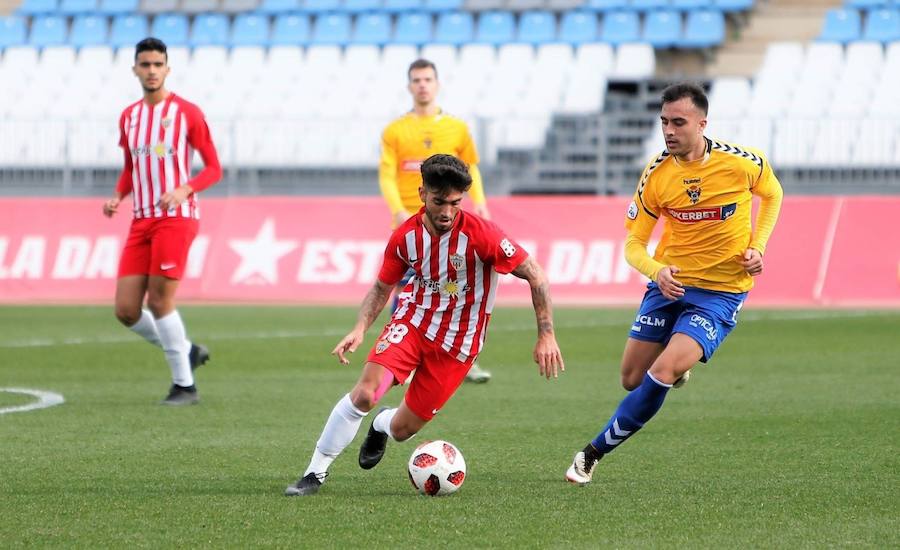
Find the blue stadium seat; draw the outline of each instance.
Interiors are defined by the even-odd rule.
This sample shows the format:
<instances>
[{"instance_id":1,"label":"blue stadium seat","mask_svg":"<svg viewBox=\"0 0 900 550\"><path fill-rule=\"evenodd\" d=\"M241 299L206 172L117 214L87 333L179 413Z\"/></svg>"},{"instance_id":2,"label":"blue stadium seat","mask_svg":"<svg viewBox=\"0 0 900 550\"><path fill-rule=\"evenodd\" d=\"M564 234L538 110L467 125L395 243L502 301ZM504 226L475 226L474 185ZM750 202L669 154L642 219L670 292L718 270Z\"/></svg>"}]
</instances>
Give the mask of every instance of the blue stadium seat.
<instances>
[{"instance_id":1,"label":"blue stadium seat","mask_svg":"<svg viewBox=\"0 0 900 550\"><path fill-rule=\"evenodd\" d=\"M512 13L508 12L492 11L489 11L480 13L476 29L475 43L486 43L496 46L513 41L515 30L515 21Z\"/></svg>"},{"instance_id":2,"label":"blue stadium seat","mask_svg":"<svg viewBox=\"0 0 900 550\"><path fill-rule=\"evenodd\" d=\"M553 42L556 40L556 21L554 15L547 11L531 11L521 14L517 32L516 41L535 45Z\"/></svg>"},{"instance_id":3,"label":"blue stadium seat","mask_svg":"<svg viewBox=\"0 0 900 550\"><path fill-rule=\"evenodd\" d=\"M310 22L308 16L297 14L283 14L275 17L270 42L273 45L291 45L300 46L308 44L310 36Z\"/></svg>"},{"instance_id":4,"label":"blue stadium seat","mask_svg":"<svg viewBox=\"0 0 900 550\"><path fill-rule=\"evenodd\" d=\"M630 42L636 42L640 40L640 21L639 16L636 12L630 11L618 11L608 13L604 16L601 31L601 40L614 45Z\"/></svg>"},{"instance_id":5,"label":"blue stadium seat","mask_svg":"<svg viewBox=\"0 0 900 550\"><path fill-rule=\"evenodd\" d=\"M865 25L862 36L863 40L886 42L900 41L900 12L896 9L878 9L867 12Z\"/></svg>"},{"instance_id":6,"label":"blue stadium seat","mask_svg":"<svg viewBox=\"0 0 900 550\"><path fill-rule=\"evenodd\" d=\"M31 33L29 39L29 44L35 47L39 48L50 46L62 45L66 43L67 31L67 19L61 16L37 16L32 20Z\"/></svg>"},{"instance_id":7,"label":"blue stadium seat","mask_svg":"<svg viewBox=\"0 0 900 550\"><path fill-rule=\"evenodd\" d=\"M85 46L100 45L105 45L107 42L108 28L108 22L106 17L101 15L83 15L78 16L73 19L69 42L73 47L80 48Z\"/></svg>"},{"instance_id":8,"label":"blue stadium seat","mask_svg":"<svg viewBox=\"0 0 900 550\"><path fill-rule=\"evenodd\" d=\"M429 12L434 13L441 13L461 10L463 6L463 0L424 0L424 9Z\"/></svg>"},{"instance_id":9,"label":"blue stadium seat","mask_svg":"<svg viewBox=\"0 0 900 550\"><path fill-rule=\"evenodd\" d=\"M708 10L704 11L692 11L688 13L683 37L679 44L683 48L704 48L716 46L724 42L726 28L724 15L722 11Z\"/></svg>"},{"instance_id":10,"label":"blue stadium seat","mask_svg":"<svg viewBox=\"0 0 900 550\"><path fill-rule=\"evenodd\" d=\"M300 0L263 0L257 10L258 12L271 15L284 14L298 11L300 8Z\"/></svg>"},{"instance_id":11,"label":"blue stadium seat","mask_svg":"<svg viewBox=\"0 0 900 550\"><path fill-rule=\"evenodd\" d=\"M682 10L703 9L707 9L713 7L713 0L671 0L670 5L672 9Z\"/></svg>"},{"instance_id":12,"label":"blue stadium seat","mask_svg":"<svg viewBox=\"0 0 900 550\"><path fill-rule=\"evenodd\" d=\"M400 13L416 11L421 11L423 7L421 0L384 0L382 9L389 13Z\"/></svg>"},{"instance_id":13,"label":"blue stadium seat","mask_svg":"<svg viewBox=\"0 0 900 550\"><path fill-rule=\"evenodd\" d=\"M312 15L335 12L340 10L340 0L304 0L301 10Z\"/></svg>"},{"instance_id":14,"label":"blue stadium seat","mask_svg":"<svg viewBox=\"0 0 900 550\"><path fill-rule=\"evenodd\" d=\"M382 45L388 43L391 38L391 29L392 25L390 17L387 13L371 13L360 15L356 17L352 41L354 44L377 45Z\"/></svg>"},{"instance_id":15,"label":"blue stadium seat","mask_svg":"<svg viewBox=\"0 0 900 550\"><path fill-rule=\"evenodd\" d=\"M111 46L115 48L128 45L132 46L144 38L148 36L148 23L146 17L142 15L131 14L127 15L121 15L114 18L111 26L109 42Z\"/></svg>"},{"instance_id":16,"label":"blue stadium seat","mask_svg":"<svg viewBox=\"0 0 900 550\"><path fill-rule=\"evenodd\" d=\"M819 39L823 41L845 43L859 39L861 32L861 19L858 11L851 9L838 9L830 9L826 14L822 30Z\"/></svg>"},{"instance_id":17,"label":"blue stadium seat","mask_svg":"<svg viewBox=\"0 0 900 550\"><path fill-rule=\"evenodd\" d=\"M67 16L84 15L96 12L98 7L97 0L61 0L58 9L58 14Z\"/></svg>"},{"instance_id":18,"label":"blue stadium seat","mask_svg":"<svg viewBox=\"0 0 900 550\"><path fill-rule=\"evenodd\" d=\"M869 9L882 7L890 5L890 0L844 0L843 5L848 8L865 9Z\"/></svg>"},{"instance_id":19,"label":"blue stadium seat","mask_svg":"<svg viewBox=\"0 0 900 550\"><path fill-rule=\"evenodd\" d=\"M682 18L679 12L666 10L662 10L646 13L643 32L643 41L648 43L657 48L666 48L673 47L680 41L682 34Z\"/></svg>"},{"instance_id":20,"label":"blue stadium seat","mask_svg":"<svg viewBox=\"0 0 900 550\"><path fill-rule=\"evenodd\" d=\"M396 27L393 42L399 44L409 44L418 46L432 41L432 19L430 15L423 13L406 13L398 16L396 23Z\"/></svg>"},{"instance_id":21,"label":"blue stadium seat","mask_svg":"<svg viewBox=\"0 0 900 550\"><path fill-rule=\"evenodd\" d=\"M266 15L251 13L243 13L237 15L234 20L231 31L230 46L267 46L269 43L269 19Z\"/></svg>"},{"instance_id":22,"label":"blue stadium seat","mask_svg":"<svg viewBox=\"0 0 900 550\"><path fill-rule=\"evenodd\" d=\"M351 18L345 14L330 13L317 16L314 22L311 44L330 45L345 45L350 41L351 31Z\"/></svg>"},{"instance_id":23,"label":"blue stadium seat","mask_svg":"<svg viewBox=\"0 0 900 550\"><path fill-rule=\"evenodd\" d=\"M58 0L24 0L15 13L24 16L32 16L50 14L55 12L58 8Z\"/></svg>"},{"instance_id":24,"label":"blue stadium seat","mask_svg":"<svg viewBox=\"0 0 900 550\"><path fill-rule=\"evenodd\" d=\"M594 13L578 11L571 11L564 14L560 23L559 36L560 40L573 45L594 42L598 40L598 26L597 17Z\"/></svg>"},{"instance_id":25,"label":"blue stadium seat","mask_svg":"<svg viewBox=\"0 0 900 550\"><path fill-rule=\"evenodd\" d=\"M651 12L656 10L660 10L668 8L670 4L669 0L632 0L628 6L629 8L637 10Z\"/></svg>"},{"instance_id":26,"label":"blue stadium seat","mask_svg":"<svg viewBox=\"0 0 900 550\"><path fill-rule=\"evenodd\" d=\"M348 13L355 14L379 11L381 4L381 0L344 0L342 10Z\"/></svg>"},{"instance_id":27,"label":"blue stadium seat","mask_svg":"<svg viewBox=\"0 0 900 550\"><path fill-rule=\"evenodd\" d=\"M437 20L434 39L434 43L459 45L464 44L473 40L474 32L474 22L471 14L464 12L449 12L439 15Z\"/></svg>"},{"instance_id":28,"label":"blue stadium seat","mask_svg":"<svg viewBox=\"0 0 900 550\"><path fill-rule=\"evenodd\" d=\"M741 12L749 10L753 7L755 0L714 0L714 6L715 8L726 13L732 13Z\"/></svg>"},{"instance_id":29,"label":"blue stadium seat","mask_svg":"<svg viewBox=\"0 0 900 550\"><path fill-rule=\"evenodd\" d=\"M204 46L224 46L228 44L229 26L228 18L223 14L207 13L197 15L193 22L189 44L193 47Z\"/></svg>"},{"instance_id":30,"label":"blue stadium seat","mask_svg":"<svg viewBox=\"0 0 900 550\"><path fill-rule=\"evenodd\" d=\"M587 0L581 9L598 12L606 12L624 9L629 6L628 0Z\"/></svg>"},{"instance_id":31,"label":"blue stadium seat","mask_svg":"<svg viewBox=\"0 0 900 550\"><path fill-rule=\"evenodd\" d=\"M97 13L111 16L128 14L136 12L138 9L139 0L101 0L97 9Z\"/></svg>"},{"instance_id":32,"label":"blue stadium seat","mask_svg":"<svg viewBox=\"0 0 900 550\"><path fill-rule=\"evenodd\" d=\"M4 49L8 47L25 45L27 36L27 27L25 19L19 16L8 16L4 17L0 17L0 49Z\"/></svg>"},{"instance_id":33,"label":"blue stadium seat","mask_svg":"<svg viewBox=\"0 0 900 550\"><path fill-rule=\"evenodd\" d=\"M170 46L183 46L188 43L189 31L189 22L187 16L181 14L171 13L159 15L155 17L151 26L150 34L155 37L158 38Z\"/></svg>"}]
</instances>

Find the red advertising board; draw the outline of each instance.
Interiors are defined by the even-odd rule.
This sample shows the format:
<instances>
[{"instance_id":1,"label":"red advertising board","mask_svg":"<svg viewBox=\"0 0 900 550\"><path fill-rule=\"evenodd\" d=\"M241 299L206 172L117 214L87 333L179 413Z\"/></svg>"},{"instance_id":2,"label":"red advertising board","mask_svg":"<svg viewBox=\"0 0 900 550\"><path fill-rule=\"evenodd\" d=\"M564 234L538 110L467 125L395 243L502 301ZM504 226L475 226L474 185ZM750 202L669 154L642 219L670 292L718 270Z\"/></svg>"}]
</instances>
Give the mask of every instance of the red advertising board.
<instances>
[{"instance_id":1,"label":"red advertising board","mask_svg":"<svg viewBox=\"0 0 900 550\"><path fill-rule=\"evenodd\" d=\"M357 304L370 286L379 267L389 228L385 205L379 197L235 197L201 199L202 223L179 294L180 300L297 303ZM900 306L900 197L812 197L786 196L780 219L765 256L766 266L747 305L784 306ZM130 222L127 206L119 217L110 221L101 215L102 199L0 199L0 303L91 302L112 300L119 255ZM563 304L634 304L641 296L646 281L623 261L623 220L629 198L541 197L491 198L491 210L496 222L541 262L551 281L554 301ZM527 303L531 297L526 284L505 275L498 302Z\"/></svg>"}]
</instances>

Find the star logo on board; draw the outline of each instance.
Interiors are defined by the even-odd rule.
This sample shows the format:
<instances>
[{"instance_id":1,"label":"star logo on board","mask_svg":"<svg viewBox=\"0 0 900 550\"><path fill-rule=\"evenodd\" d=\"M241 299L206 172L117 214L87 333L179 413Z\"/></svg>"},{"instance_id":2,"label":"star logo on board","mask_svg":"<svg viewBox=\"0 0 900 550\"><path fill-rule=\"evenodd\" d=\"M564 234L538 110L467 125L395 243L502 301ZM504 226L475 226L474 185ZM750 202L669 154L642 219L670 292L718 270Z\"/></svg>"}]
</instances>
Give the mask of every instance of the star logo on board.
<instances>
[{"instance_id":1,"label":"star logo on board","mask_svg":"<svg viewBox=\"0 0 900 550\"><path fill-rule=\"evenodd\" d=\"M273 218L266 218L256 235L251 239L230 239L228 243L230 248L241 257L240 263L232 275L230 280L231 284L262 285L274 285L278 283L278 262L284 256L297 248L298 244L295 240L277 239L275 231L275 223Z\"/></svg>"}]
</instances>

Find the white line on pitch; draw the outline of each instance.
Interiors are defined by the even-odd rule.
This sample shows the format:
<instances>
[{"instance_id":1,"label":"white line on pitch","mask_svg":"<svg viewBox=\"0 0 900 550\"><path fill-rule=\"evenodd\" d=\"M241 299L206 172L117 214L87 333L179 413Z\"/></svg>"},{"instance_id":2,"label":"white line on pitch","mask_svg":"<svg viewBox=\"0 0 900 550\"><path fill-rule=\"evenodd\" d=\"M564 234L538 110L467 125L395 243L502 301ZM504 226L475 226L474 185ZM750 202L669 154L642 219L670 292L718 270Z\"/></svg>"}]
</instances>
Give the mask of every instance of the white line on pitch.
<instances>
[{"instance_id":1,"label":"white line on pitch","mask_svg":"<svg viewBox=\"0 0 900 550\"><path fill-rule=\"evenodd\" d=\"M0 392L14 393L30 395L38 398L38 401L24 405L18 406L0 407L0 415L9 413L22 412L50 407L64 403L64 399L62 395L54 392L40 390L21 388L0 388Z\"/></svg>"}]
</instances>

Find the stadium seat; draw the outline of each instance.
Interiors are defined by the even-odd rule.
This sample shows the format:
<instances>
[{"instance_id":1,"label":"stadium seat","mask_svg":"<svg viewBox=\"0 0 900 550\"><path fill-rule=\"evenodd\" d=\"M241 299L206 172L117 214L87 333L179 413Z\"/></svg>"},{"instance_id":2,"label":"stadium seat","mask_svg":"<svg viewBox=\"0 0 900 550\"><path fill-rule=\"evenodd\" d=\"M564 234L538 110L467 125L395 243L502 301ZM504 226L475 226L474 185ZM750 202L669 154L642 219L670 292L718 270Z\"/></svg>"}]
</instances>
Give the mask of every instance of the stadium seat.
<instances>
[{"instance_id":1,"label":"stadium seat","mask_svg":"<svg viewBox=\"0 0 900 550\"><path fill-rule=\"evenodd\" d=\"M19 46L26 44L27 30L26 20L21 16L12 16L0 17L0 50L13 46Z\"/></svg>"},{"instance_id":2,"label":"stadium seat","mask_svg":"<svg viewBox=\"0 0 900 550\"><path fill-rule=\"evenodd\" d=\"M685 48L707 48L722 44L725 40L725 18L722 12L707 10L689 12L686 20L684 33L679 45Z\"/></svg>"},{"instance_id":3,"label":"stadium seat","mask_svg":"<svg viewBox=\"0 0 900 550\"><path fill-rule=\"evenodd\" d=\"M628 0L588 0L582 5L583 9L596 12L610 12L624 9L629 6Z\"/></svg>"},{"instance_id":4,"label":"stadium seat","mask_svg":"<svg viewBox=\"0 0 900 550\"><path fill-rule=\"evenodd\" d=\"M29 39L29 44L35 47L40 48L48 46L61 45L66 43L67 27L67 21L64 17L58 16L38 16L33 19L31 27L31 33Z\"/></svg>"},{"instance_id":5,"label":"stadium seat","mask_svg":"<svg viewBox=\"0 0 900 550\"><path fill-rule=\"evenodd\" d=\"M181 0L179 11L190 15L215 12L219 11L219 0Z\"/></svg>"},{"instance_id":6,"label":"stadium seat","mask_svg":"<svg viewBox=\"0 0 900 550\"><path fill-rule=\"evenodd\" d=\"M556 37L556 21L554 15L548 11L530 11L524 13L520 16L516 39L517 41L535 45L549 43L555 41Z\"/></svg>"},{"instance_id":7,"label":"stadium seat","mask_svg":"<svg viewBox=\"0 0 900 550\"><path fill-rule=\"evenodd\" d=\"M604 14L601 33L601 40L614 45L640 41L640 20L637 13L629 11L617 11Z\"/></svg>"},{"instance_id":8,"label":"stadium seat","mask_svg":"<svg viewBox=\"0 0 900 550\"><path fill-rule=\"evenodd\" d=\"M302 5L302 11L315 15L329 13L339 11L340 7L340 0L303 0Z\"/></svg>"},{"instance_id":9,"label":"stadium seat","mask_svg":"<svg viewBox=\"0 0 900 550\"><path fill-rule=\"evenodd\" d=\"M652 77L655 71L655 55L653 47L648 44L638 43L628 43L620 45L617 49L615 63L609 77L610 80L642 80Z\"/></svg>"},{"instance_id":10,"label":"stadium seat","mask_svg":"<svg viewBox=\"0 0 900 550\"><path fill-rule=\"evenodd\" d=\"M571 11L563 15L561 21L558 35L560 40L565 43L574 45L595 42L598 37L598 31L597 16L591 12Z\"/></svg>"},{"instance_id":11,"label":"stadium seat","mask_svg":"<svg viewBox=\"0 0 900 550\"><path fill-rule=\"evenodd\" d=\"M713 81L709 96L710 119L736 119L742 117L745 113L751 97L751 86L747 78L739 77L720 77ZM722 136L722 138L728 140L733 138L729 136Z\"/></svg>"},{"instance_id":12,"label":"stadium seat","mask_svg":"<svg viewBox=\"0 0 900 550\"><path fill-rule=\"evenodd\" d=\"M186 15L174 13L162 14L155 17L151 25L150 34L155 37L161 40L169 46L180 46L188 43L189 31L189 22Z\"/></svg>"},{"instance_id":13,"label":"stadium seat","mask_svg":"<svg viewBox=\"0 0 900 550\"><path fill-rule=\"evenodd\" d=\"M111 16L122 15L132 13L138 11L138 0L100 0L97 13L104 15Z\"/></svg>"},{"instance_id":14,"label":"stadium seat","mask_svg":"<svg viewBox=\"0 0 900 550\"><path fill-rule=\"evenodd\" d=\"M391 21L390 16L386 13L370 13L360 15L355 18L355 23L353 32L352 43L356 44L383 45L391 40Z\"/></svg>"},{"instance_id":15,"label":"stadium seat","mask_svg":"<svg viewBox=\"0 0 900 550\"><path fill-rule=\"evenodd\" d=\"M848 8L863 9L871 9L878 8L890 5L891 0L844 0L843 5Z\"/></svg>"},{"instance_id":16,"label":"stadium seat","mask_svg":"<svg viewBox=\"0 0 900 550\"><path fill-rule=\"evenodd\" d=\"M236 16L232 26L230 44L233 46L265 46L269 44L269 18L263 15L252 13L244 13Z\"/></svg>"},{"instance_id":17,"label":"stadium seat","mask_svg":"<svg viewBox=\"0 0 900 550\"><path fill-rule=\"evenodd\" d=\"M212 45L216 45L223 46L228 44L229 25L228 18L222 14L214 14L210 13L196 16L191 29L190 44L193 47Z\"/></svg>"},{"instance_id":18,"label":"stadium seat","mask_svg":"<svg viewBox=\"0 0 900 550\"><path fill-rule=\"evenodd\" d=\"M76 48L93 45L106 44L108 31L108 22L106 17L98 15L82 15L74 18L72 22L72 26L69 39L69 43Z\"/></svg>"},{"instance_id":19,"label":"stadium seat","mask_svg":"<svg viewBox=\"0 0 900 550\"><path fill-rule=\"evenodd\" d=\"M609 44L601 43L591 43L578 46L577 50L574 54L574 59L570 62L563 62L563 66L567 66L571 63L574 71L582 72L593 71L600 75L606 76L612 71L614 64L614 52L612 48Z\"/></svg>"},{"instance_id":20,"label":"stadium seat","mask_svg":"<svg viewBox=\"0 0 900 550\"><path fill-rule=\"evenodd\" d=\"M28 16L48 15L57 11L58 7L58 0L24 0L15 12L17 15Z\"/></svg>"},{"instance_id":21,"label":"stadium seat","mask_svg":"<svg viewBox=\"0 0 900 550\"><path fill-rule=\"evenodd\" d=\"M286 14L275 16L270 42L273 46L280 45L304 45L309 42L310 32L310 23L309 19L306 15Z\"/></svg>"},{"instance_id":22,"label":"stadium seat","mask_svg":"<svg viewBox=\"0 0 900 550\"><path fill-rule=\"evenodd\" d=\"M646 14L643 32L643 41L648 43L657 48L667 48L672 47L680 41L682 33L682 20L681 16L678 12L665 10L651 12Z\"/></svg>"},{"instance_id":23,"label":"stadium seat","mask_svg":"<svg viewBox=\"0 0 900 550\"><path fill-rule=\"evenodd\" d=\"M259 0L222 0L219 10L225 13L235 14L249 12L256 10L259 6Z\"/></svg>"},{"instance_id":24,"label":"stadium seat","mask_svg":"<svg viewBox=\"0 0 900 550\"><path fill-rule=\"evenodd\" d=\"M90 14L96 12L98 7L97 0L60 0L59 7L57 11L58 15L73 16Z\"/></svg>"},{"instance_id":25,"label":"stadium seat","mask_svg":"<svg viewBox=\"0 0 900 550\"><path fill-rule=\"evenodd\" d=\"M900 9L876 9L868 12L866 18L862 39L883 42L887 43L900 40Z\"/></svg>"},{"instance_id":26,"label":"stadium seat","mask_svg":"<svg viewBox=\"0 0 900 550\"><path fill-rule=\"evenodd\" d=\"M351 45L345 49L343 61L343 67L348 74L356 75L360 75L363 81L373 78L377 75L380 64L380 52L377 46L369 45Z\"/></svg>"},{"instance_id":27,"label":"stadium seat","mask_svg":"<svg viewBox=\"0 0 900 550\"><path fill-rule=\"evenodd\" d=\"M631 9L648 12L665 9L669 7L669 0L631 0L627 7Z\"/></svg>"},{"instance_id":28,"label":"stadium seat","mask_svg":"<svg viewBox=\"0 0 900 550\"><path fill-rule=\"evenodd\" d=\"M472 15L465 12L447 12L438 16L435 30L434 43L461 45L472 41L474 33L474 25Z\"/></svg>"},{"instance_id":29,"label":"stadium seat","mask_svg":"<svg viewBox=\"0 0 900 550\"><path fill-rule=\"evenodd\" d=\"M720 11L727 13L733 13L746 11L752 8L755 0L714 0L713 6Z\"/></svg>"},{"instance_id":30,"label":"stadium seat","mask_svg":"<svg viewBox=\"0 0 900 550\"><path fill-rule=\"evenodd\" d=\"M370 12L378 12L381 6L381 0L344 0L342 7L342 10L348 13L354 14L358 14Z\"/></svg>"},{"instance_id":31,"label":"stadium seat","mask_svg":"<svg viewBox=\"0 0 900 550\"><path fill-rule=\"evenodd\" d=\"M432 17L423 13L405 13L398 16L396 23L396 27L393 42L399 44L406 44L421 45L430 42L432 38Z\"/></svg>"},{"instance_id":32,"label":"stadium seat","mask_svg":"<svg viewBox=\"0 0 900 550\"><path fill-rule=\"evenodd\" d=\"M428 12L433 13L441 13L461 10L463 5L463 0L424 0L423 9Z\"/></svg>"},{"instance_id":33,"label":"stadium seat","mask_svg":"<svg viewBox=\"0 0 900 550\"><path fill-rule=\"evenodd\" d=\"M138 11L149 14L155 14L175 12L179 11L179 0L140 0Z\"/></svg>"},{"instance_id":34,"label":"stadium seat","mask_svg":"<svg viewBox=\"0 0 900 550\"><path fill-rule=\"evenodd\" d=\"M311 44L319 44L323 45L328 44L344 45L349 42L351 33L351 18L345 14L324 14L316 17L314 23Z\"/></svg>"},{"instance_id":35,"label":"stadium seat","mask_svg":"<svg viewBox=\"0 0 900 550\"><path fill-rule=\"evenodd\" d=\"M707 9L712 7L714 0L671 0L670 5L671 9L680 10Z\"/></svg>"},{"instance_id":36,"label":"stadium seat","mask_svg":"<svg viewBox=\"0 0 900 550\"><path fill-rule=\"evenodd\" d=\"M383 0L382 9L384 12L395 14L409 12L421 11L423 7L421 0Z\"/></svg>"},{"instance_id":37,"label":"stadium seat","mask_svg":"<svg viewBox=\"0 0 900 550\"><path fill-rule=\"evenodd\" d=\"M421 49L421 57L434 63L438 70L439 79L444 80L453 75L457 65L457 53L455 47L447 44L428 44Z\"/></svg>"},{"instance_id":38,"label":"stadium seat","mask_svg":"<svg viewBox=\"0 0 900 550\"><path fill-rule=\"evenodd\" d=\"M262 0L257 10L258 12L271 15L287 14L299 11L300 10L301 0Z\"/></svg>"},{"instance_id":39,"label":"stadium seat","mask_svg":"<svg viewBox=\"0 0 900 550\"><path fill-rule=\"evenodd\" d=\"M512 41L514 37L515 23L512 13L508 12L482 12L479 16L476 31L475 42L491 44L497 46Z\"/></svg>"},{"instance_id":40,"label":"stadium seat","mask_svg":"<svg viewBox=\"0 0 900 550\"><path fill-rule=\"evenodd\" d=\"M830 9L826 14L822 31L819 37L820 40L825 41L837 42L842 44L856 40L860 38L861 24L860 15L857 10L849 9Z\"/></svg>"}]
</instances>

